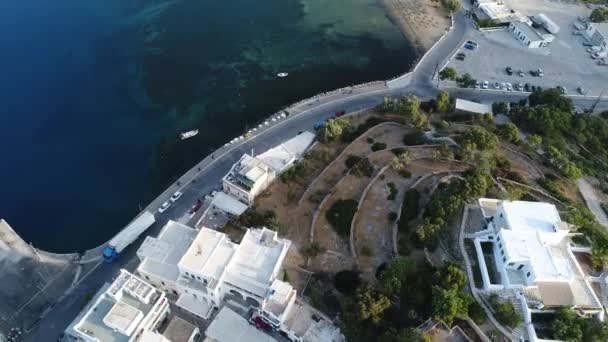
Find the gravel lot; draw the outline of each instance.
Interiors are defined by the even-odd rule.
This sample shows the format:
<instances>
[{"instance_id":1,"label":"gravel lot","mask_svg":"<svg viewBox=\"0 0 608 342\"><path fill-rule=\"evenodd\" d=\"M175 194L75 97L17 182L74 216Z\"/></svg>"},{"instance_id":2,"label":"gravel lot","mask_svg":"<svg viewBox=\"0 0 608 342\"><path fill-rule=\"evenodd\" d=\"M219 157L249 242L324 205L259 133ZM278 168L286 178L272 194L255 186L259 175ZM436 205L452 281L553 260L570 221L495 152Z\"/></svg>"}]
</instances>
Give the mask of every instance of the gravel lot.
<instances>
[{"instance_id":1,"label":"gravel lot","mask_svg":"<svg viewBox=\"0 0 608 342\"><path fill-rule=\"evenodd\" d=\"M545 88L555 87L559 85L564 87L569 95L578 95L577 88L582 87L586 89L589 96L596 96L600 94L608 78L608 67L598 66L582 44L583 36L572 34L573 24L579 16L588 16L592 10L583 5L544 0L533 0L526 2L507 0L506 4L523 15L545 14L560 26L560 31L550 47L533 49L529 49L518 42L509 30L489 32L474 31L468 38L479 43L479 48L475 50L460 49L455 53L463 53L467 56L463 62L452 57L447 65L455 68L459 74L469 73L480 82L489 81L491 90L493 83L511 82L514 87L517 82L528 83ZM539 68L543 69L544 77L534 77L528 72ZM505 70L508 65L515 71L514 75L508 76ZM524 70L524 78L517 75L517 70Z\"/></svg>"}]
</instances>

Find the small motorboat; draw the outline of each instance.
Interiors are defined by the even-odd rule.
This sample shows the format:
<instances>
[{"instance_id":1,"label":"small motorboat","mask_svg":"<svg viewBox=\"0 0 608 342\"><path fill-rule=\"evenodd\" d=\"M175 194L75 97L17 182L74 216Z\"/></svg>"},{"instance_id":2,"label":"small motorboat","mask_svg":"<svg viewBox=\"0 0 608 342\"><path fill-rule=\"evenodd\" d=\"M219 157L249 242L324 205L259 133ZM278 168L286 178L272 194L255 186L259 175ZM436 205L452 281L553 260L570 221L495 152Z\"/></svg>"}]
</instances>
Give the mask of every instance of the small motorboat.
<instances>
[{"instance_id":1,"label":"small motorboat","mask_svg":"<svg viewBox=\"0 0 608 342\"><path fill-rule=\"evenodd\" d=\"M197 130L192 130L187 132L181 133L180 134L180 138L183 140L193 137L197 135L199 131Z\"/></svg>"},{"instance_id":2,"label":"small motorboat","mask_svg":"<svg viewBox=\"0 0 608 342\"><path fill-rule=\"evenodd\" d=\"M280 73L278 73L277 76L282 78L283 77L289 76L288 75L288 73L282 72Z\"/></svg>"}]
</instances>

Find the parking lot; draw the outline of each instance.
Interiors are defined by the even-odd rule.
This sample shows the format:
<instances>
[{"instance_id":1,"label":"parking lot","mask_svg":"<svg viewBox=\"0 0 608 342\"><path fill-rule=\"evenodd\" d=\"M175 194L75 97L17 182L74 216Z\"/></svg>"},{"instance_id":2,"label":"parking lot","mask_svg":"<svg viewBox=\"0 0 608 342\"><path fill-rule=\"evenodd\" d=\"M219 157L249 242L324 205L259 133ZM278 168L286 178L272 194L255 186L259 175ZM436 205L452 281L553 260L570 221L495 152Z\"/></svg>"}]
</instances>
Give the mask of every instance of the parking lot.
<instances>
[{"instance_id":1,"label":"parking lot","mask_svg":"<svg viewBox=\"0 0 608 342\"><path fill-rule=\"evenodd\" d=\"M551 46L543 48L531 49L524 46L507 30L488 32L473 31L468 39L478 42L479 48L472 50L461 48L449 59L448 66L456 68L458 74L469 73L482 84L487 80L490 89L495 89L493 85L497 82L501 90L507 82L512 84L515 92L517 83L539 86L543 89L562 86L568 95L579 95L576 88L583 87L589 97L600 95L608 78L608 67L598 65L596 60L591 58L583 43L584 38L580 35L573 35L573 24L579 16L587 17L592 10L583 5L544 0L534 0L527 2L509 0L505 3L523 15L545 14L561 27ZM532 76L530 70L543 69L543 77ZM464 61L455 58L458 53L465 53ZM513 68L513 75L508 75L506 71L507 66ZM519 70L523 70L523 77L518 75Z\"/></svg>"}]
</instances>

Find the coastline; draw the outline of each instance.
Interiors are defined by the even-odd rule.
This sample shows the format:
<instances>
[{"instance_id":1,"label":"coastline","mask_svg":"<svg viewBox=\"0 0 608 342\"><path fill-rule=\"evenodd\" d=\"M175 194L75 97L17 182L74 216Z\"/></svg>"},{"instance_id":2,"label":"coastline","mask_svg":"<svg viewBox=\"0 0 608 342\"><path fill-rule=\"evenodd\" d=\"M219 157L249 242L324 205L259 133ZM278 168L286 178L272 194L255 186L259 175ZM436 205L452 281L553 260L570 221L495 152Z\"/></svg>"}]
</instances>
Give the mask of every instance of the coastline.
<instances>
[{"instance_id":1,"label":"coastline","mask_svg":"<svg viewBox=\"0 0 608 342\"><path fill-rule=\"evenodd\" d=\"M450 20L447 14L441 7L439 2L431 2L423 0L379 0L381 5L384 7L390 20L400 29L402 33L410 42L415 49L420 57L433 46L450 27Z\"/></svg>"}]
</instances>

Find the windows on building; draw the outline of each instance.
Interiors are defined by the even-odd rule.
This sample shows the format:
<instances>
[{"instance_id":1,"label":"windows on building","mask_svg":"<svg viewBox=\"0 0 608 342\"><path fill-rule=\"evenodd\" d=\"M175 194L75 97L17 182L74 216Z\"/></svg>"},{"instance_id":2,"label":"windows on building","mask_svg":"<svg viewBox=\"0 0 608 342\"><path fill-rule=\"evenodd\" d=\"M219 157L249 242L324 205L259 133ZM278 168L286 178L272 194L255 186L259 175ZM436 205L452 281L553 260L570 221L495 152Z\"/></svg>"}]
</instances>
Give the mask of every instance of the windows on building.
<instances>
[{"instance_id":1,"label":"windows on building","mask_svg":"<svg viewBox=\"0 0 608 342\"><path fill-rule=\"evenodd\" d=\"M520 264L517 269L517 270L521 270L524 266L523 264Z\"/></svg>"},{"instance_id":2,"label":"windows on building","mask_svg":"<svg viewBox=\"0 0 608 342\"><path fill-rule=\"evenodd\" d=\"M528 277L532 274L530 272L527 272L526 277Z\"/></svg>"}]
</instances>

